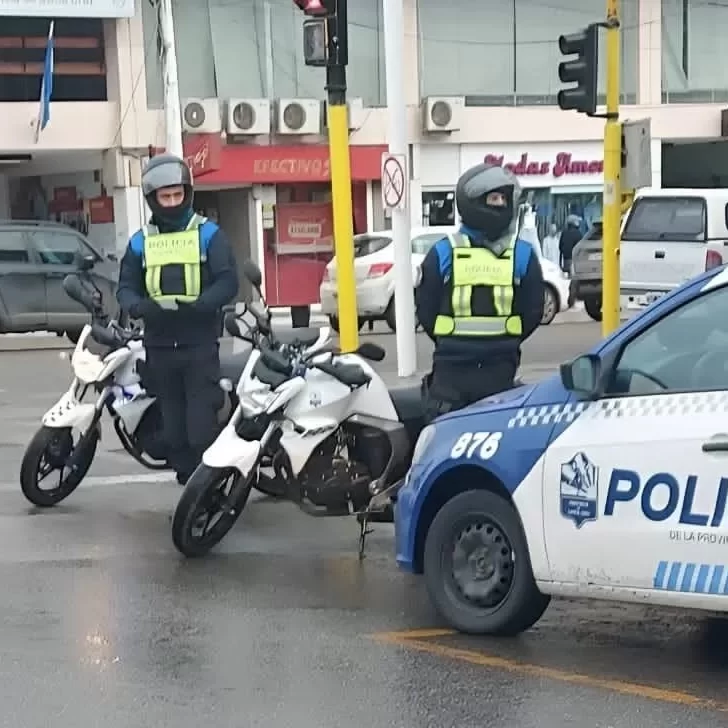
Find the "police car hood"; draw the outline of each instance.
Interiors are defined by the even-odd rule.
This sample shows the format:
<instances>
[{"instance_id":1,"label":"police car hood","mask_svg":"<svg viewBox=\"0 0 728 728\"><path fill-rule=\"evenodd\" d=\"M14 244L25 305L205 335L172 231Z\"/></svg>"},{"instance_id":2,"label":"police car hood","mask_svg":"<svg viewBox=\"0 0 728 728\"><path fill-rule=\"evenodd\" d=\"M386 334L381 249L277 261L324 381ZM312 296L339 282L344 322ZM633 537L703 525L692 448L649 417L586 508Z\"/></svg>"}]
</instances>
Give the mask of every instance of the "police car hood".
<instances>
[{"instance_id":1,"label":"police car hood","mask_svg":"<svg viewBox=\"0 0 728 728\"><path fill-rule=\"evenodd\" d=\"M462 417L475 416L497 412L512 409L517 409L525 405L539 385L537 384L525 384L496 394L479 401L467 407L446 415L439 419L454 419Z\"/></svg>"}]
</instances>

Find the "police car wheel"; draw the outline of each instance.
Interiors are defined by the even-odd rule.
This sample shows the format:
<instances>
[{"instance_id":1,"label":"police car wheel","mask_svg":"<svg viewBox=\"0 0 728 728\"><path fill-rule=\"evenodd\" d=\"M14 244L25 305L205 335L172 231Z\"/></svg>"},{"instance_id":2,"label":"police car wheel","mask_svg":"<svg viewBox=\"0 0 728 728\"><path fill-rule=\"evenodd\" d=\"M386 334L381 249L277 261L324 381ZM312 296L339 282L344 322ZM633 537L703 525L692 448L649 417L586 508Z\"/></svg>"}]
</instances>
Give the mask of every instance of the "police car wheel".
<instances>
[{"instance_id":1,"label":"police car wheel","mask_svg":"<svg viewBox=\"0 0 728 728\"><path fill-rule=\"evenodd\" d=\"M433 520L426 538L424 557L424 574L430 598L438 611L451 626L464 633L498 635L514 635L529 629L542 615L551 599L538 590L532 572L527 544L518 516L513 506L500 496L485 490L472 490L455 496L442 507Z\"/></svg>"},{"instance_id":2,"label":"police car wheel","mask_svg":"<svg viewBox=\"0 0 728 728\"><path fill-rule=\"evenodd\" d=\"M559 300L558 295L553 287L548 284L544 288L544 308L541 321L541 325L550 325L558 312L559 306Z\"/></svg>"}]
</instances>

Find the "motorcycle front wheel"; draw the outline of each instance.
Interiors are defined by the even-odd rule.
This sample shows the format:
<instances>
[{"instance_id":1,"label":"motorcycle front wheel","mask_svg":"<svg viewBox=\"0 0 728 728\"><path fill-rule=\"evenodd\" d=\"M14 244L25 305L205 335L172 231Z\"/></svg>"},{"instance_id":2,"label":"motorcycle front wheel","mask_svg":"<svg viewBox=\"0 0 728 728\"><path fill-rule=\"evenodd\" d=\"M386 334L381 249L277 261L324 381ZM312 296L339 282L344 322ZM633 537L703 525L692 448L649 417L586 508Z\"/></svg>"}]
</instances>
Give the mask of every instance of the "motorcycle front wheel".
<instances>
[{"instance_id":1,"label":"motorcycle front wheel","mask_svg":"<svg viewBox=\"0 0 728 728\"><path fill-rule=\"evenodd\" d=\"M200 464L187 482L174 514L172 526L173 543L179 552L190 558L203 556L222 540L235 523L246 504L253 486L254 472L244 478L235 468L219 469Z\"/></svg>"},{"instance_id":2,"label":"motorcycle front wheel","mask_svg":"<svg viewBox=\"0 0 728 728\"><path fill-rule=\"evenodd\" d=\"M74 443L71 428L54 428L42 426L36 433L28 445L21 464L20 475L20 483L23 494L33 505L45 508L55 506L69 496L78 486L86 475L93 461L100 435L97 427L85 444ZM71 455L79 445L84 449L79 455L74 468L69 468L66 464ZM59 473L57 483L53 486L46 488L41 484L55 472Z\"/></svg>"}]
</instances>

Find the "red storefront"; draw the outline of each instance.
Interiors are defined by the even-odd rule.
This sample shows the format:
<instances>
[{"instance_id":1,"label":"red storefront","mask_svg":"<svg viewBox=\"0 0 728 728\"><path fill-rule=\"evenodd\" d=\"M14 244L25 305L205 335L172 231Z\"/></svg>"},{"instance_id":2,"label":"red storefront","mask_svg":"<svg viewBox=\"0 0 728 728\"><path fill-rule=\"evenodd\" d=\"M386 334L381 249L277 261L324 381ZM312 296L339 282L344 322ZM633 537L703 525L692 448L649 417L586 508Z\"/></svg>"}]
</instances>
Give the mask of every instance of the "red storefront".
<instances>
[{"instance_id":1,"label":"red storefront","mask_svg":"<svg viewBox=\"0 0 728 728\"><path fill-rule=\"evenodd\" d=\"M185 155L192 168L200 198L210 200L209 195L218 190L240 195L240 206L248 206L252 194L266 189L261 240L251 241L249 251L255 259L260 257L265 279L266 297L272 306L298 306L319 302L319 287L325 266L333 254L333 214L331 202L329 155L328 146L319 144L287 146L276 145L226 144L216 135L195 135L185 139ZM384 145L351 146L351 165L354 233L365 232L374 221L367 220L367 184L381 179L381 154L388 149ZM220 215L220 224L231 234L225 216ZM256 226L250 223L251 237Z\"/></svg>"}]
</instances>

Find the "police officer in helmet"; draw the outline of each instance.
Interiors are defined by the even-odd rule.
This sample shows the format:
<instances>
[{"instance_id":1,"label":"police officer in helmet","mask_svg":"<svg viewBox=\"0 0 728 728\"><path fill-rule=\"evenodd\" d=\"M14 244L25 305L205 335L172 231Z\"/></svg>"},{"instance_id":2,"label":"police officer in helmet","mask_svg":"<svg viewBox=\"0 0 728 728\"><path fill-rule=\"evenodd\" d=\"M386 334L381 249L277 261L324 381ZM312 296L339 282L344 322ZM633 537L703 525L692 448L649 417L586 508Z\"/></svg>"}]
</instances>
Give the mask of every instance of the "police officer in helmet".
<instances>
[{"instance_id":1,"label":"police officer in helmet","mask_svg":"<svg viewBox=\"0 0 728 728\"><path fill-rule=\"evenodd\" d=\"M233 254L227 237L216 224L194 212L192 175L187 164L178 157L166 153L152 157L142 175L142 190L152 214L149 224L133 234L121 262L117 298L119 305L134 318L143 319L147 366L153 389L160 401L170 468L174 468L179 483L184 484L198 464L204 451L218 435L217 414L223 403L223 394L219 387L220 369L218 336L222 307L236 299L239 283Z\"/></svg>"},{"instance_id":2,"label":"police officer in helmet","mask_svg":"<svg viewBox=\"0 0 728 728\"><path fill-rule=\"evenodd\" d=\"M530 244L517 238L520 187L514 175L497 165L479 164L465 172L456 185L456 203L462 222L460 231L437 242L423 260L421 280L415 294L418 320L435 344L432 372L424 382L428 419L433 418L512 387L520 360L520 346L540 324L544 303L544 283L538 256Z\"/></svg>"}]
</instances>

